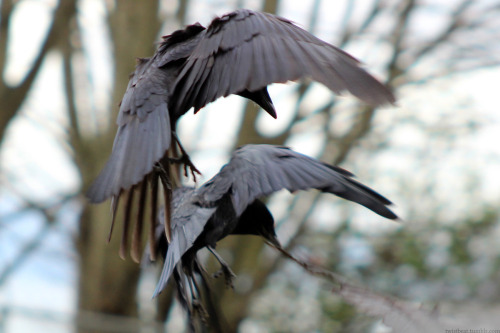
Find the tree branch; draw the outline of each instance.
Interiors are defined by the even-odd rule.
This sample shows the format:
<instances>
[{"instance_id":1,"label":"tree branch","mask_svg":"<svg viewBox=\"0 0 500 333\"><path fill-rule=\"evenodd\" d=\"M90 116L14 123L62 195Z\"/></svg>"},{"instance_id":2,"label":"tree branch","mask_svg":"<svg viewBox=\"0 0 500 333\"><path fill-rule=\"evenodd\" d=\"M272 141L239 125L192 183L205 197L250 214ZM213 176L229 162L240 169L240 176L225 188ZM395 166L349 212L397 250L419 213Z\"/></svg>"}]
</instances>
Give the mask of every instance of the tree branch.
<instances>
[{"instance_id":1,"label":"tree branch","mask_svg":"<svg viewBox=\"0 0 500 333\"><path fill-rule=\"evenodd\" d=\"M18 212L30 210L34 210L41 213L44 216L45 222L43 226L31 240L25 244L19 252L19 255L3 268L3 269L0 273L0 286L4 283L15 270L22 266L22 265L41 244L53 226L56 219L55 213L59 211L63 205L79 196L79 193L74 193L65 196L56 203L47 206L43 206L24 197L20 194L18 194L24 201L24 206L18 210ZM9 190L16 193L16 189L10 188ZM9 217L2 216L5 221Z\"/></svg>"},{"instance_id":2,"label":"tree branch","mask_svg":"<svg viewBox=\"0 0 500 333\"><path fill-rule=\"evenodd\" d=\"M295 257L286 250L280 247L275 248L287 258L293 261L303 268L311 275L325 279L337 285L332 291L339 296L346 302L356 307L357 310L376 317L381 317L386 325L394 329L395 332L442 332L443 328L432 314L406 302L392 297L374 292L366 288L356 286L347 279L342 276Z\"/></svg>"},{"instance_id":3,"label":"tree branch","mask_svg":"<svg viewBox=\"0 0 500 333\"><path fill-rule=\"evenodd\" d=\"M2 117L0 117L0 143L2 143L6 128L19 109L31 87L46 55L58 42L62 34L69 28L69 24L76 12L76 0L66 0L60 1L59 5L55 11L51 26L49 27L46 38L40 49L31 67L23 81L16 87L7 86L4 81L0 81L0 99L2 102ZM4 15L10 18L10 13L3 13L10 8L5 9L3 6L7 1L2 1L2 26ZM1 30L3 35L4 29Z\"/></svg>"},{"instance_id":4,"label":"tree branch","mask_svg":"<svg viewBox=\"0 0 500 333\"><path fill-rule=\"evenodd\" d=\"M0 72L2 76L5 69L5 64L6 60L9 32L10 22L12 14L13 5L12 1L5 0L1 2L0 24Z\"/></svg>"},{"instance_id":5,"label":"tree branch","mask_svg":"<svg viewBox=\"0 0 500 333\"><path fill-rule=\"evenodd\" d=\"M414 56L414 60L419 59L427 54L441 44L449 39L452 34L459 28L463 26L463 16L465 12L474 2L470 0L464 0L457 8L454 12L452 16L453 20L446 29L431 42L426 46L419 50Z\"/></svg>"},{"instance_id":6,"label":"tree branch","mask_svg":"<svg viewBox=\"0 0 500 333\"><path fill-rule=\"evenodd\" d=\"M25 262L31 255L36 249L38 249L52 227L52 223L45 223L42 227L32 239L24 245L20 251L18 256L5 266L0 273L0 286L4 284L9 276Z\"/></svg>"}]
</instances>

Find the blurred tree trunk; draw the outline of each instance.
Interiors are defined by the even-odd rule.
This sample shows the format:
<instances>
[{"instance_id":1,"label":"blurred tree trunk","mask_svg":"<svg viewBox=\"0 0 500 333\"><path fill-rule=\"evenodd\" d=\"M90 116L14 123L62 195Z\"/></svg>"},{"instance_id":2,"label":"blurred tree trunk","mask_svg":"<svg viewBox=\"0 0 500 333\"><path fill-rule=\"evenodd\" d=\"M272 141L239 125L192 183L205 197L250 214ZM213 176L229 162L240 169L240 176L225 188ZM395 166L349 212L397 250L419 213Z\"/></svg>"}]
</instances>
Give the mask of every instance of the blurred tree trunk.
<instances>
[{"instance_id":1,"label":"blurred tree trunk","mask_svg":"<svg viewBox=\"0 0 500 333\"><path fill-rule=\"evenodd\" d=\"M130 260L121 260L118 255L120 227L108 245L106 241L110 225L110 216L109 202L103 204L85 207L80 222L80 233L77 243L80 256L80 277L78 295L78 308L81 314L89 311L131 316L137 316L136 292L139 275L139 265ZM76 151L85 189L102 168L109 154L116 130L115 121L119 103L127 86L130 73L134 70L135 58L153 55L157 35L160 26L157 1L143 1L128 0L115 2L115 7L109 15L109 25L111 29L115 64L113 100L112 126L101 136L73 146L80 148ZM99 331L99 325L80 322L80 332ZM85 318L85 314L78 317Z\"/></svg>"}]
</instances>

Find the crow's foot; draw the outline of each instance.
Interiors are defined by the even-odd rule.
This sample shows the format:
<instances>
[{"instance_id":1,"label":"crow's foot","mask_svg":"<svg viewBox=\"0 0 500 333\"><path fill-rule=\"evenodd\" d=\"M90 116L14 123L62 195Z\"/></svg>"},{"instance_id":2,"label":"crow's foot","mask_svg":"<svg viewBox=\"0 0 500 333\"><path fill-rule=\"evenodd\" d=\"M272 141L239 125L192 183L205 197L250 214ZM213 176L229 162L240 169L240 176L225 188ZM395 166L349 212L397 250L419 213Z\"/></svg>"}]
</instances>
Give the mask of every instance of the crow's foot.
<instances>
[{"instance_id":1,"label":"crow's foot","mask_svg":"<svg viewBox=\"0 0 500 333\"><path fill-rule=\"evenodd\" d=\"M184 151L181 157L175 158L169 158L169 162L175 164L182 164L183 166L184 172L184 176L188 178L188 170L189 168L194 181L196 182L196 174L201 175L201 173L192 162L189 157Z\"/></svg>"},{"instance_id":2,"label":"crow's foot","mask_svg":"<svg viewBox=\"0 0 500 333\"><path fill-rule=\"evenodd\" d=\"M216 272L211 276L214 278L218 278L222 275L223 275L225 280L226 286L231 288L234 289L234 279L236 278L236 274L231 270L229 266L226 265L221 263L221 269Z\"/></svg>"}]
</instances>

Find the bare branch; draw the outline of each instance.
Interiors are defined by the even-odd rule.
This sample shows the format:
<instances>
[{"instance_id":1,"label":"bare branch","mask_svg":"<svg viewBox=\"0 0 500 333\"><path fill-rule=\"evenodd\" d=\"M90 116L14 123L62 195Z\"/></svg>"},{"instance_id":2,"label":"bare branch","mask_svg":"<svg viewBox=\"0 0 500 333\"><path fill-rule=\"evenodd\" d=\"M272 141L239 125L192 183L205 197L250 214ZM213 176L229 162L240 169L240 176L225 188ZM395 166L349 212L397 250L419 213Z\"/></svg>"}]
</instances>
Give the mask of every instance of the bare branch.
<instances>
[{"instance_id":1,"label":"bare branch","mask_svg":"<svg viewBox=\"0 0 500 333\"><path fill-rule=\"evenodd\" d=\"M341 296L344 301L354 306L360 311L370 315L382 318L385 324L390 327L396 332L441 332L444 330L432 314L406 302L392 297L374 292L366 288L359 287L352 284L344 277L303 260L298 259L282 248L275 247L279 252L305 269L310 274L327 280L337 285L333 290L337 295Z\"/></svg>"},{"instance_id":2,"label":"bare branch","mask_svg":"<svg viewBox=\"0 0 500 333\"><path fill-rule=\"evenodd\" d=\"M74 145L78 144L81 139L79 128L77 113L77 109L75 103L75 96L74 77L71 64L73 50L70 42L70 38L69 33L64 37L66 37L61 46L63 56L64 76L64 85L66 102L68 109L68 113L70 121L70 130L72 141Z\"/></svg>"},{"instance_id":3,"label":"bare branch","mask_svg":"<svg viewBox=\"0 0 500 333\"><path fill-rule=\"evenodd\" d=\"M436 48L449 39L451 35L464 25L464 21L463 16L466 11L474 2L470 0L464 0L457 8L452 15L453 20L446 29L431 42L414 55L415 60L420 58L427 54Z\"/></svg>"},{"instance_id":4,"label":"bare branch","mask_svg":"<svg viewBox=\"0 0 500 333\"><path fill-rule=\"evenodd\" d=\"M382 0L375 0L374 4L370 13L367 17L365 21L360 26L357 32L357 34L359 34L363 33L369 28L371 24L378 15L383 8L384 7L381 1Z\"/></svg>"},{"instance_id":5,"label":"bare branch","mask_svg":"<svg viewBox=\"0 0 500 333\"><path fill-rule=\"evenodd\" d=\"M9 32L10 23L13 6L13 1L2 1L0 7L1 5L0 28L0 73L3 74L5 67L6 58Z\"/></svg>"},{"instance_id":6,"label":"bare branch","mask_svg":"<svg viewBox=\"0 0 500 333\"><path fill-rule=\"evenodd\" d=\"M4 284L8 277L17 269L32 255L34 251L40 247L45 238L52 227L52 221L49 223L45 223L43 226L30 241L25 244L20 251L18 256L9 263L3 269L0 273L0 286Z\"/></svg>"},{"instance_id":7,"label":"bare branch","mask_svg":"<svg viewBox=\"0 0 500 333\"><path fill-rule=\"evenodd\" d=\"M58 42L62 33L63 33L69 28L69 24L76 12L76 5L75 0L68 0L66 1L60 1L59 5L56 10L51 25L48 30L47 36L39 51L34 61L32 66L24 79L18 86L14 87L7 86L4 81L0 81L0 100L3 102L2 107L2 117L0 117L0 143L5 135L5 130L10 121L15 115L25 98L32 85L37 74L46 55ZM3 5L7 2L2 0L2 19L4 16ZM1 29L3 33L5 29Z\"/></svg>"},{"instance_id":8,"label":"bare branch","mask_svg":"<svg viewBox=\"0 0 500 333\"><path fill-rule=\"evenodd\" d=\"M388 70L390 78L393 79L401 74L402 70L398 65L398 61L401 55L401 53L404 47L403 42L404 38L407 34L407 29L408 19L412 11L415 7L415 0L407 0L402 9L401 8L401 13L398 17L397 23L394 29L394 33L392 42L393 48L392 56L388 64Z\"/></svg>"},{"instance_id":9,"label":"bare branch","mask_svg":"<svg viewBox=\"0 0 500 333\"><path fill-rule=\"evenodd\" d=\"M64 86L68 117L70 122L70 125L68 130L69 134L69 140L73 149L76 153L71 155L76 166L77 165L82 165L78 159L83 155L82 152L85 148L85 143L81 135L75 96L75 80L71 62L74 51L71 41L71 37L72 30L68 29L61 36L60 47L63 57L63 64ZM82 168L77 168L78 172L83 180Z\"/></svg>"},{"instance_id":10,"label":"bare branch","mask_svg":"<svg viewBox=\"0 0 500 333\"><path fill-rule=\"evenodd\" d=\"M41 229L37 232L35 236L21 248L17 257L4 267L0 274L0 286L6 281L13 272L24 264L24 263L40 246L49 232L53 227L56 220L56 214L61 208L63 206L70 201L80 196L80 193L74 193L63 197L57 203L46 206L41 205L35 202L21 196L24 201L24 206L17 210L16 214L23 211L34 210L41 213L44 217L45 222ZM10 218L9 217L3 216L4 221ZM16 193L15 189L11 188L9 190Z\"/></svg>"},{"instance_id":11,"label":"bare branch","mask_svg":"<svg viewBox=\"0 0 500 333\"><path fill-rule=\"evenodd\" d=\"M44 205L34 201L28 198L20 192L14 187L9 183L4 182L2 185L3 187L8 189L9 192L16 196L20 198L23 202L22 206L18 208L14 214L16 214L19 212L30 210L34 210L39 212L44 215L45 219L50 222L54 220L56 214L61 208L63 206L70 201L81 196L80 192L70 193L62 197L56 202L48 205ZM13 218L5 215L2 217L3 221Z\"/></svg>"}]
</instances>

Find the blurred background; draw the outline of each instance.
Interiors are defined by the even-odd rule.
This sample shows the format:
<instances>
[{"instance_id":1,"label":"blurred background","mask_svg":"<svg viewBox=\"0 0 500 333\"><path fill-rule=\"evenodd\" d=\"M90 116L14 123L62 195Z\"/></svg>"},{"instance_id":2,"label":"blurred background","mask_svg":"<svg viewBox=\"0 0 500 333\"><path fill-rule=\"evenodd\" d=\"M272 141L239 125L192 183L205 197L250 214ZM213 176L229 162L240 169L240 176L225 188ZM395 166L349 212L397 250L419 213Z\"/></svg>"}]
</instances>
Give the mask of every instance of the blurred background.
<instances>
[{"instance_id":1,"label":"blurred background","mask_svg":"<svg viewBox=\"0 0 500 333\"><path fill-rule=\"evenodd\" d=\"M111 151L119 102L135 65L135 58L151 56L162 36L195 21L207 26L214 17L241 7L270 12L286 17L322 39L340 47L357 57L371 73L390 86L398 97L397 106L375 109L359 104L352 96L334 96L322 85L305 82L271 86L270 91L278 112L278 120L272 119L253 104L235 96L215 101L196 115L189 113L180 121L180 137L206 181L221 168L234 148L246 143L283 144L329 163L337 164L357 174L357 179L391 199L402 222L388 221L355 204L311 191L292 195L281 191L267 200L276 220L279 239L298 257L310 260L368 289L430 310L450 328L500 329L500 114L498 107L500 68L500 1L492 0L301 0L211 0L115 1L107 0L2 0L0 24L0 295L0 332L176 332L184 330L184 315L170 290L151 300L159 267L143 267L118 257L118 234L107 244L106 240L110 225L109 203L90 206L82 194L100 171ZM332 289L332 284L306 273L302 268L280 256L256 237L231 236L217 247L238 276L233 290L225 288L223 281L213 280L213 288L230 332L390 332L383 319L341 299ZM217 267L208 261L209 271Z\"/></svg>"}]
</instances>

